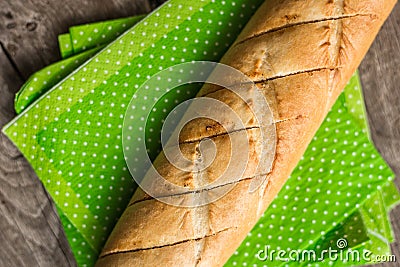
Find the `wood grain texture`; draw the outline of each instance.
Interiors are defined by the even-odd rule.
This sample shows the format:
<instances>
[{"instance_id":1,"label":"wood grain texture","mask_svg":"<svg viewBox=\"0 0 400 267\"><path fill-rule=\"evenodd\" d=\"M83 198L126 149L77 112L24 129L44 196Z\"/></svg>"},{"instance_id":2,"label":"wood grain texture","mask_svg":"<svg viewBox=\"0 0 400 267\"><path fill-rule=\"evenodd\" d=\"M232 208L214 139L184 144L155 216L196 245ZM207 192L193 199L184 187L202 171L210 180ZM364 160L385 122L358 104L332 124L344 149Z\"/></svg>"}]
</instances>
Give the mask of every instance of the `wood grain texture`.
<instances>
[{"instance_id":1,"label":"wood grain texture","mask_svg":"<svg viewBox=\"0 0 400 267\"><path fill-rule=\"evenodd\" d=\"M59 54L57 44L57 36L61 33L67 32L69 27L75 25L85 23L146 13L158 5L160 1L140 0L115 0L111 1L103 0L82 0L78 1L70 0L0 0L0 38L5 48L10 54L17 67L25 79L35 71L59 59Z\"/></svg>"},{"instance_id":2,"label":"wood grain texture","mask_svg":"<svg viewBox=\"0 0 400 267\"><path fill-rule=\"evenodd\" d=\"M0 194L0 238L2 245L0 252L0 266L23 266L27 265L34 266L74 266L75 262L66 239L53 203L29 164L11 142L1 132L0 137L0 181L1 185ZM15 93L21 85L22 81L5 54L3 50L0 50L0 60L1 64L0 75L0 128L15 116L13 109L13 101Z\"/></svg>"},{"instance_id":3,"label":"wood grain texture","mask_svg":"<svg viewBox=\"0 0 400 267\"><path fill-rule=\"evenodd\" d=\"M398 1L397 5L386 22L359 68L364 94L371 133L372 138L377 149L391 167L397 176L396 183L400 189L400 83L400 4ZM392 249L397 259L397 263L387 263L379 265L384 267L395 266L400 266L400 206L397 206L391 213L391 220L397 241L392 245Z\"/></svg>"},{"instance_id":4,"label":"wood grain texture","mask_svg":"<svg viewBox=\"0 0 400 267\"><path fill-rule=\"evenodd\" d=\"M84 0L80 1L68 0L0 0L0 41L3 49L0 49L0 128L14 117L13 104L14 95L22 83L29 75L59 58L57 43L57 35L66 32L68 28L73 25L107 19L121 17L148 12L160 4L163 0ZM0 252L0 266L75 266L76 264L67 242L53 203L29 165L20 153L4 135L0 135L0 238L2 245ZM400 65L400 5L398 4L360 67L360 71L373 139L378 149L396 173L400 176L400 77L398 69ZM400 240L400 206L391 213L392 222L397 240ZM400 266L400 241L392 246L399 262L383 264L380 266L389 267Z\"/></svg>"}]
</instances>

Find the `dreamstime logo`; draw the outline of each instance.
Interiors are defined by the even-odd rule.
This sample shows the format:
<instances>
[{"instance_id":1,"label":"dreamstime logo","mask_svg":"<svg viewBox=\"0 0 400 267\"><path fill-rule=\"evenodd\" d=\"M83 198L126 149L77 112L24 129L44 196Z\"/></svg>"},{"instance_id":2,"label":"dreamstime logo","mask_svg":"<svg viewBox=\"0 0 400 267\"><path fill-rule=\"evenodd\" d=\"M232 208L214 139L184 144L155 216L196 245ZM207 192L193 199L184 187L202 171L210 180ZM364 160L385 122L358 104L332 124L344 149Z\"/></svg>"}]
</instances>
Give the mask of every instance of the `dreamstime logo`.
<instances>
[{"instance_id":1,"label":"dreamstime logo","mask_svg":"<svg viewBox=\"0 0 400 267\"><path fill-rule=\"evenodd\" d=\"M343 238L339 238L341 239L338 239L336 243L338 248L341 249L346 248L348 245L347 240Z\"/></svg>"},{"instance_id":2,"label":"dreamstime logo","mask_svg":"<svg viewBox=\"0 0 400 267\"><path fill-rule=\"evenodd\" d=\"M376 255L367 249L360 250L349 248L347 240L344 238L339 238L336 243L338 250L331 247L319 251L313 250L275 250L266 245L264 249L259 250L255 256L259 261L267 261L274 262L272 261L295 262L319 262L323 261L338 262L336 261L345 262L366 262L370 263L389 262L396 262L396 255Z\"/></svg>"},{"instance_id":3,"label":"dreamstime logo","mask_svg":"<svg viewBox=\"0 0 400 267\"><path fill-rule=\"evenodd\" d=\"M218 63L201 61L179 64L159 72L146 81L135 93L127 109L124 119L123 132L123 148L126 162L132 176L139 186L149 195L165 203L178 206L192 207L205 205L217 200L231 190L237 181L244 178L245 171L255 152L258 156L258 163L254 171L255 174L248 191L253 192L264 182L266 176L260 175L266 173L271 169L276 145L276 131L271 110L262 92L246 75L231 67ZM246 126L247 121L243 121L243 109L238 108L229 101L222 101L215 97L197 97L186 101L176 106L168 115L163 124L161 132L161 142L163 149L162 161L161 166L153 165L148 155L146 145L146 126L151 112L155 110L154 106L167 94L178 87L193 83L207 83L208 88L214 88L214 92L220 90L228 90L240 99L240 105L250 111L254 127L258 131L257 142L266 144L271 153L265 153L265 146L251 146ZM181 134L184 127L192 123L197 127L196 122L202 120L211 121L213 125L217 125L222 131L212 136L199 134L196 140L185 141L189 143L195 143L195 157L181 150ZM207 173L212 165L223 165L223 171L210 181L204 177L203 173ZM213 137L223 135L229 139L229 146L218 147ZM189 173L193 173L188 185L182 184L183 177ZM143 99L151 100L152 105L135 106ZM169 164L170 172L166 173L162 170L166 160ZM223 162L213 162L221 155L225 156ZM139 138L132 138L133 134L141 133Z\"/></svg>"}]
</instances>

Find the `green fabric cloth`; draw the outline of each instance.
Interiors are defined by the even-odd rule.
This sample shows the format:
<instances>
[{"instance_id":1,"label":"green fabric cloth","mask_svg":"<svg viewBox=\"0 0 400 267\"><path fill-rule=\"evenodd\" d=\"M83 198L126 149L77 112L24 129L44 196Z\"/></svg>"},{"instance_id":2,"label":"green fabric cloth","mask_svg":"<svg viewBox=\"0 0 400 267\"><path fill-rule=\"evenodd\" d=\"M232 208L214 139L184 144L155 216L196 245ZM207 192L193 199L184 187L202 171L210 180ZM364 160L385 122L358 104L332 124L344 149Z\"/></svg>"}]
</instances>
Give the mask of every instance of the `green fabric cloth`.
<instances>
[{"instance_id":1,"label":"green fabric cloth","mask_svg":"<svg viewBox=\"0 0 400 267\"><path fill-rule=\"evenodd\" d=\"M70 33L61 35L58 37L61 56L63 60L48 66L32 75L16 95L15 104L15 109L17 114L21 113L24 109L54 86L99 51L107 44L114 40L118 36L144 18L144 15L137 16L107 21L75 26L70 28Z\"/></svg>"},{"instance_id":2,"label":"green fabric cloth","mask_svg":"<svg viewBox=\"0 0 400 267\"><path fill-rule=\"evenodd\" d=\"M19 114L27 107L45 93L62 80L74 70L95 54L97 52L102 48L100 47L94 48L50 65L35 73L28 79L16 95L14 105L16 113Z\"/></svg>"},{"instance_id":3,"label":"green fabric cloth","mask_svg":"<svg viewBox=\"0 0 400 267\"><path fill-rule=\"evenodd\" d=\"M218 60L226 48L234 39L237 33L225 32L230 38L225 46L210 57L210 53L216 51L214 47L209 47L210 37L214 37L214 46L219 47L221 32L202 31L200 27L190 35L190 28L195 26L192 15L190 20L184 22L186 27L184 31L175 30L172 35L160 41L161 47L149 44L140 47L147 47L147 52L136 53L137 58L126 62L126 66L120 68L115 66L111 67L115 71L132 74L136 74L136 79L110 77L106 79L107 83L112 82L112 86L95 85L95 91L86 94L79 87L85 85L85 81L94 78L86 74L90 70L94 72L101 70L101 63L95 61L103 54L109 54L115 49L121 49L116 54L122 54L123 43L129 40L129 33L122 37L124 42L116 42L78 70L81 80L65 80L35 104L5 131L28 158L56 202L68 239L80 266L92 265L101 246L130 196L134 186L123 162L118 122L123 112L123 107L130 98L134 89L125 86L125 84L140 84L137 80L151 74L153 67L144 69L145 61L141 60L147 53L148 58L154 59L156 55L165 57L173 55L169 64L164 65L162 60L157 61L158 66L168 66L183 59L190 60ZM261 264L252 254L257 245L278 244L282 247L296 245L296 249L309 248L316 244L329 245L328 239L358 236L349 240L349 247L367 246L374 248L378 246L367 230L373 228L368 222L372 219L376 222L379 215L383 219L379 229L384 229L384 236L390 241L393 237L387 215L388 209L399 200L392 197L398 195L397 189L387 179L393 176L364 134L366 123L362 106L358 77L354 76L332 111L321 129L340 129L342 135L346 137L347 145L331 138L338 134L331 131L320 130L301 163L291 177L285 187L235 255L230 260L227 265L242 264ZM118 22L110 29L98 23L94 25L77 26L71 33L70 40L73 32L84 37L75 39L80 48L70 50L60 49L64 55L70 56L89 47L88 40L93 40L93 48L102 39L112 40L117 34ZM209 10L210 21L217 12L219 21L226 24L237 25L238 18L226 17L221 18L221 12L229 12L224 4L203 3L203 15L196 18L205 21L204 11ZM344 165L340 162L329 163L333 158L332 150L356 151L358 156L363 153L367 155L374 155L374 158L359 157L353 164ZM176 48L166 52L167 46L163 47L163 43L172 44L167 41L179 37L183 40L195 37L192 49L207 51L201 55L192 54L185 56L188 50L187 43L173 42ZM381 196L383 208L372 212L370 217L360 214L369 209L366 192ZM304 212L304 208L317 219L313 225L308 216L306 224L311 226L307 230L291 232L286 229L301 227L299 221ZM297 213L289 209L287 203L289 199L296 198L297 187L306 189L307 194L300 197L310 199L306 202L292 202L293 207L297 207ZM191 97L198 91L198 86L185 87L189 94L167 96L179 102ZM42 110L57 109L54 103L59 103L64 106L60 116L48 117L45 112L39 113L37 109ZM367 163L377 166L383 166L383 170L375 170L371 177L365 174ZM334 199L341 199L338 205L325 202L339 190L343 193ZM291 219L285 222L286 233L279 238L279 231L282 221L290 214ZM392 194L382 195L377 186L387 186L392 190ZM164 22L156 12L150 15L151 23ZM159 149L158 143L152 143L150 152L154 158ZM318 158L320 167L329 164L329 172L323 168L322 172L314 170ZM156 113L155 129L159 129L160 122L165 115ZM167 5L160 9L167 19L172 17L168 11L171 7ZM350 177L352 183L358 187L342 188L348 181L344 177ZM171 101L160 109L170 110L177 104ZM313 203L318 208L316 213L308 207L317 199L319 203ZM337 216L321 214L324 210L334 213L333 205L337 213ZM67 37L60 38L60 48L69 41ZM316 179L313 190L310 186L309 176ZM40 91L39 96L48 89L42 91L39 83L32 86ZM69 84L69 91L57 89L64 84ZM78 66L70 64L69 71L60 76L65 76ZM109 59L107 64L116 63L119 56L115 55L113 60ZM32 121L39 118L43 120L40 124L41 129ZM242 15L248 19L255 8ZM329 183L328 179L336 176L340 180ZM242 10L231 5L231 11L237 12ZM105 31L93 31L98 28L105 29L107 38L103 38ZM340 159L351 158L349 154L340 155ZM179 9L179 1L170 1L175 4L175 8ZM325 224L321 222L315 225L320 218L325 218ZM24 88L25 94L29 97L31 91ZM140 42L140 35L131 39ZM360 218L359 223L354 223L353 218ZM81 95L83 100L76 99L76 94ZM348 200L348 192L355 198ZM183 49L181 54L174 52L178 49ZM114 111L114 107L118 105L122 108ZM326 194L324 190L331 190L331 194ZM133 64L143 61L142 66ZM45 101L50 95L53 100ZM97 114L96 119L92 120L93 114ZM157 132L152 134L157 140ZM264 230L257 232L257 227ZM37 127L30 128L24 124ZM274 206L281 210L276 212ZM138 27L146 28L139 23ZM180 22L176 22L182 30ZM57 75L49 75L55 79ZM326 148L322 152L317 149ZM356 176L364 173L364 177ZM28 144L35 147L27 148ZM43 81L48 78L43 75ZM354 197L358 192L360 197ZM189 5L182 3L182 7ZM118 129L111 129L113 125ZM308 240L300 236L307 236ZM388 249L387 243L384 249ZM36 99L32 98L31 103Z\"/></svg>"},{"instance_id":4,"label":"green fabric cloth","mask_svg":"<svg viewBox=\"0 0 400 267\"><path fill-rule=\"evenodd\" d=\"M78 53L112 42L117 37L130 28L145 17L145 15L132 16L134 17L123 18L101 22L75 26L71 27L68 34L59 35L59 46L62 59Z\"/></svg>"},{"instance_id":5,"label":"green fabric cloth","mask_svg":"<svg viewBox=\"0 0 400 267\"><path fill-rule=\"evenodd\" d=\"M58 36L59 47L61 56L64 59L74 54L73 43L72 45L71 37L69 33L65 34L62 34Z\"/></svg>"}]
</instances>

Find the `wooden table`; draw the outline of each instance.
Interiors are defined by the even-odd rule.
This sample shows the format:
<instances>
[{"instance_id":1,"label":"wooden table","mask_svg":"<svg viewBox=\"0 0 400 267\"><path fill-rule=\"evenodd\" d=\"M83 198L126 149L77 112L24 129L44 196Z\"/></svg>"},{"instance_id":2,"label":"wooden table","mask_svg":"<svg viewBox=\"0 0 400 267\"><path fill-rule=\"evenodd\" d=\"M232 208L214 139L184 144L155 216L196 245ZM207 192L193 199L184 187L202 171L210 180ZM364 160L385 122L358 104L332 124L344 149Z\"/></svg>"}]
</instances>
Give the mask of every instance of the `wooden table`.
<instances>
[{"instance_id":1,"label":"wooden table","mask_svg":"<svg viewBox=\"0 0 400 267\"><path fill-rule=\"evenodd\" d=\"M0 128L15 116L13 105L14 95L25 80L34 72L59 59L57 44L57 35L66 32L71 25L133 15L148 12L160 4L163 0L84 0L80 1L68 0L0 0ZM27 161L9 140L1 133L0 138L0 266L72 266L76 265L52 201ZM400 176L400 4L398 3L360 67L360 71L372 135L376 147L397 175ZM400 240L400 206L390 214L397 240ZM398 263L384 264L380 266L400 266L400 241L392 245Z\"/></svg>"}]
</instances>

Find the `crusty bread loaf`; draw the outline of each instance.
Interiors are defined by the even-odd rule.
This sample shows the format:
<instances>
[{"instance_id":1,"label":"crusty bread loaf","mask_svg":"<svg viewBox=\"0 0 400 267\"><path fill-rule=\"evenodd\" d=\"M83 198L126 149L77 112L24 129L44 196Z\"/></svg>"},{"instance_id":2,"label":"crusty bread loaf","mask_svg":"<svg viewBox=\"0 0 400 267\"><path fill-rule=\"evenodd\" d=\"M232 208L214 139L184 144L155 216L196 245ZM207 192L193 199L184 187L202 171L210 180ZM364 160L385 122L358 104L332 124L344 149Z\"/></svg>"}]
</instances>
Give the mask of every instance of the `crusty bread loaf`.
<instances>
[{"instance_id":1,"label":"crusty bread loaf","mask_svg":"<svg viewBox=\"0 0 400 267\"><path fill-rule=\"evenodd\" d=\"M269 142L258 138L267 125L262 125L253 118L248 105L244 105L231 91L212 85L205 85L198 95L217 99L225 103L237 112L243 121L244 129L227 129L210 120L198 119L186 124L180 136L181 148L186 157L194 162L200 141L207 137L213 140L218 150L215 162L206 169L204 174L211 182L223 171L229 159L231 152L227 143L226 132L247 132L248 140L235 139L232 147L240 146L242 142L249 142L249 160L243 174L230 180L234 187L224 196L211 204L194 208L178 207L166 204L147 195L140 189L135 193L129 205L110 236L97 262L97 266L222 266L240 244L276 195L300 159L325 116L365 54L382 24L395 4L396 0L268 0L261 6L221 61L239 70L249 76L264 94L272 111L277 140L276 146L272 147ZM155 166L165 178L178 185L195 188L196 178L194 173L177 169L161 153L155 162ZM270 154L273 162L264 168L255 168L260 162L262 153ZM265 182L254 192L249 194L249 185L257 176Z\"/></svg>"}]
</instances>

